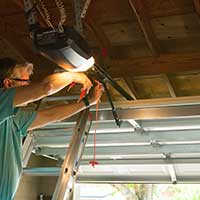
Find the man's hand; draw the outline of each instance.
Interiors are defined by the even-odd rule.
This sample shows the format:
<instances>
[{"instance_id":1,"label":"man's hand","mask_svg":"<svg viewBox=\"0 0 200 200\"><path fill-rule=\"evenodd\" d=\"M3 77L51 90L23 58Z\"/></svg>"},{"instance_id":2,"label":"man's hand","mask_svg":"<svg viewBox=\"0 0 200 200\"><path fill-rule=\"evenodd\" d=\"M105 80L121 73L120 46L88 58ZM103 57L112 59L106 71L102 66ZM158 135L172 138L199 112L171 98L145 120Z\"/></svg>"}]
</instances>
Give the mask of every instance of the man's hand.
<instances>
[{"instance_id":1,"label":"man's hand","mask_svg":"<svg viewBox=\"0 0 200 200\"><path fill-rule=\"evenodd\" d=\"M88 99L91 106L97 104L100 100L101 97L104 90L103 86L99 83L95 86L94 90L93 95Z\"/></svg>"},{"instance_id":2,"label":"man's hand","mask_svg":"<svg viewBox=\"0 0 200 200\"><path fill-rule=\"evenodd\" d=\"M92 86L92 84L88 77L83 73L73 73L72 71L73 80L75 83L79 83L83 85L82 90L86 90L87 92L87 94Z\"/></svg>"},{"instance_id":3,"label":"man's hand","mask_svg":"<svg viewBox=\"0 0 200 200\"><path fill-rule=\"evenodd\" d=\"M65 119L72 116L77 113L85 109L86 108L83 102L82 101L80 102L75 102L68 104L61 105L45 109L37 112L37 115L34 121L29 128L29 130L33 130L33 129L41 127L50 123L53 122ZM102 95L103 89L102 85L98 84L95 86L93 94L88 100L91 106L97 104L97 103L100 99Z\"/></svg>"}]
</instances>

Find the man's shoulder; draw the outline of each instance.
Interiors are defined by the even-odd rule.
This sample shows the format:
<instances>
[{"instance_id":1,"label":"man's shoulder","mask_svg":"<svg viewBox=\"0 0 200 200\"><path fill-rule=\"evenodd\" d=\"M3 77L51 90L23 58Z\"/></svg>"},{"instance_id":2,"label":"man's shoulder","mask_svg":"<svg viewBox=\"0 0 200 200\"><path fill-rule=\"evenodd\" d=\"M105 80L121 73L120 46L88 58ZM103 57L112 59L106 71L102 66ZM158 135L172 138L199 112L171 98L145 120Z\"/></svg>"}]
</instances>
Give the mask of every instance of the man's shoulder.
<instances>
[{"instance_id":1,"label":"man's shoulder","mask_svg":"<svg viewBox=\"0 0 200 200\"><path fill-rule=\"evenodd\" d=\"M0 95L10 95L14 93L16 88L7 88L9 89L5 88L0 88Z\"/></svg>"},{"instance_id":2,"label":"man's shoulder","mask_svg":"<svg viewBox=\"0 0 200 200\"><path fill-rule=\"evenodd\" d=\"M5 91L7 90L4 88L0 88L0 93L4 92Z\"/></svg>"},{"instance_id":3,"label":"man's shoulder","mask_svg":"<svg viewBox=\"0 0 200 200\"><path fill-rule=\"evenodd\" d=\"M0 121L1 121L8 118L9 117L13 116L14 112L13 101L15 93L15 89L13 88L9 89L1 89L0 92Z\"/></svg>"}]
</instances>

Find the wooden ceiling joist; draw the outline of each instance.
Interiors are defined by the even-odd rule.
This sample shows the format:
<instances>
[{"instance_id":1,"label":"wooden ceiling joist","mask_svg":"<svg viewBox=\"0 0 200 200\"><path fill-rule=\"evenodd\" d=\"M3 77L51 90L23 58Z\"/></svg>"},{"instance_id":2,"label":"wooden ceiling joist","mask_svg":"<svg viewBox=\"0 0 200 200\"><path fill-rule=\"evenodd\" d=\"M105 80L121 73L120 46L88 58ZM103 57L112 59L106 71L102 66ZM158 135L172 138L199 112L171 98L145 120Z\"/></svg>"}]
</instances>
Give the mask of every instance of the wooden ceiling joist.
<instances>
[{"instance_id":1,"label":"wooden ceiling joist","mask_svg":"<svg viewBox=\"0 0 200 200\"><path fill-rule=\"evenodd\" d=\"M84 23L87 29L89 29L90 33L91 31L95 37L100 48L103 48L110 49L111 45L109 41L101 27L96 23L92 20L92 18L87 16L85 20L84 19Z\"/></svg>"},{"instance_id":2,"label":"wooden ceiling joist","mask_svg":"<svg viewBox=\"0 0 200 200\"><path fill-rule=\"evenodd\" d=\"M10 26L1 18L0 19L0 28L1 26L0 33L0 37L6 41L10 46L10 47L15 49L22 58L26 61L31 62L37 67L43 65L46 67L41 67L40 74L42 76L48 72L47 69L54 69L52 68L56 66L51 62L49 61L45 58L35 51L34 51L32 46L26 44L21 36ZM40 76L37 77L40 78Z\"/></svg>"},{"instance_id":3,"label":"wooden ceiling joist","mask_svg":"<svg viewBox=\"0 0 200 200\"><path fill-rule=\"evenodd\" d=\"M14 47L25 60L32 60L34 54L32 50L26 46L23 40L21 40L21 36L20 36L9 26L0 17L0 21L1 27L0 36L4 39L13 47ZM1 28L4 27L3 29Z\"/></svg>"},{"instance_id":4,"label":"wooden ceiling joist","mask_svg":"<svg viewBox=\"0 0 200 200\"><path fill-rule=\"evenodd\" d=\"M137 92L136 92L134 83L132 79L131 78L128 78L124 79L127 85L131 92L131 96L132 96L134 100L137 100L138 98Z\"/></svg>"},{"instance_id":5,"label":"wooden ceiling joist","mask_svg":"<svg viewBox=\"0 0 200 200\"><path fill-rule=\"evenodd\" d=\"M171 97L175 98L176 97L177 97L175 90L173 86L169 75L165 74L162 75L162 76L169 90Z\"/></svg>"},{"instance_id":6,"label":"wooden ceiling joist","mask_svg":"<svg viewBox=\"0 0 200 200\"><path fill-rule=\"evenodd\" d=\"M131 6L135 14L143 32L147 43L152 52L154 56L158 56L161 52L161 49L158 41L155 35L149 20L149 18L147 14L147 10L145 7L145 2L144 4L143 0L129 0Z\"/></svg>"},{"instance_id":7,"label":"wooden ceiling joist","mask_svg":"<svg viewBox=\"0 0 200 200\"><path fill-rule=\"evenodd\" d=\"M194 0L194 6L197 14L200 15L200 0Z\"/></svg>"},{"instance_id":8,"label":"wooden ceiling joist","mask_svg":"<svg viewBox=\"0 0 200 200\"><path fill-rule=\"evenodd\" d=\"M92 20L92 17L91 17L87 14L86 18L83 21L86 28L89 32L93 34L94 38L95 38L98 45L99 50L99 64L104 65L106 65L110 60L110 56L111 46L110 42L102 29L99 25Z\"/></svg>"},{"instance_id":9,"label":"wooden ceiling joist","mask_svg":"<svg viewBox=\"0 0 200 200\"><path fill-rule=\"evenodd\" d=\"M125 77L129 76L144 75L150 75L166 73L173 73L187 71L191 71L200 70L200 53L181 53L179 54L168 54L162 55L156 58L150 57L139 58L137 59L112 60L109 65L109 73L114 77L118 77L119 75Z\"/></svg>"},{"instance_id":10,"label":"wooden ceiling joist","mask_svg":"<svg viewBox=\"0 0 200 200\"><path fill-rule=\"evenodd\" d=\"M11 0L22 9L24 9L24 5L22 1L18 0Z\"/></svg>"},{"instance_id":11,"label":"wooden ceiling joist","mask_svg":"<svg viewBox=\"0 0 200 200\"><path fill-rule=\"evenodd\" d=\"M20 8L24 11L24 5L23 1L17 0L13 0L14 3ZM43 16L38 15L37 18L38 21L40 25L41 25L45 27L46 26L46 22L45 21L42 17Z\"/></svg>"}]
</instances>

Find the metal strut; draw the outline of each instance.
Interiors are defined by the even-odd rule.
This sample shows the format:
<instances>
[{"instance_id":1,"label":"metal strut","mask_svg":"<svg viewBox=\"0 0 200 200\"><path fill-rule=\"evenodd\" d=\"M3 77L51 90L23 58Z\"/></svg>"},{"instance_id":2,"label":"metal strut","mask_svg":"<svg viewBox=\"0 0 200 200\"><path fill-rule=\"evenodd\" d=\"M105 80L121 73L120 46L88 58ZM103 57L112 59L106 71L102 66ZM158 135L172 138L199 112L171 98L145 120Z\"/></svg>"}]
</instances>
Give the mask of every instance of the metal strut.
<instances>
[{"instance_id":1,"label":"metal strut","mask_svg":"<svg viewBox=\"0 0 200 200\"><path fill-rule=\"evenodd\" d=\"M108 98L108 100L111 106L113 116L118 127L120 127L122 122L122 120L120 120L115 107L112 101L111 95L110 94L106 85L106 81L107 82L117 91L124 97L128 100L133 100L133 97L128 94L118 83L114 81L106 71L101 67L96 64L95 64L93 69L95 70L96 74L95 76L97 80L99 80L102 84L104 88Z\"/></svg>"},{"instance_id":2,"label":"metal strut","mask_svg":"<svg viewBox=\"0 0 200 200\"><path fill-rule=\"evenodd\" d=\"M88 119L89 113L89 109L86 109L80 113L78 120L76 124L68 150L64 161L62 167L58 180L54 194L52 200L68 200L70 199L73 192L74 184L75 183L80 162L88 136L91 125L91 119Z\"/></svg>"},{"instance_id":3,"label":"metal strut","mask_svg":"<svg viewBox=\"0 0 200 200\"><path fill-rule=\"evenodd\" d=\"M103 68L96 64L95 63L94 67L99 74L102 80L105 80L109 82L113 88L117 90L120 94L128 100L134 100L133 97L128 94L119 84L115 82L112 78Z\"/></svg>"},{"instance_id":4,"label":"metal strut","mask_svg":"<svg viewBox=\"0 0 200 200\"><path fill-rule=\"evenodd\" d=\"M28 26L30 33L38 28L37 16L36 11L36 2L34 5L33 2L30 0L23 0L24 4L24 8L28 24Z\"/></svg>"},{"instance_id":5,"label":"metal strut","mask_svg":"<svg viewBox=\"0 0 200 200\"><path fill-rule=\"evenodd\" d=\"M120 120L115 107L114 108L114 104L113 104L111 96L108 90L105 82L103 81L101 82L104 88L108 98L110 104L112 109L112 113L116 123L118 126L119 128L121 126L122 120Z\"/></svg>"},{"instance_id":6,"label":"metal strut","mask_svg":"<svg viewBox=\"0 0 200 200\"><path fill-rule=\"evenodd\" d=\"M22 164L22 165L24 169L27 165L31 155L32 151L34 147L34 142L35 142L34 138L34 134L31 132L29 133L28 134L24 142L22 150L22 161L23 159Z\"/></svg>"}]
</instances>

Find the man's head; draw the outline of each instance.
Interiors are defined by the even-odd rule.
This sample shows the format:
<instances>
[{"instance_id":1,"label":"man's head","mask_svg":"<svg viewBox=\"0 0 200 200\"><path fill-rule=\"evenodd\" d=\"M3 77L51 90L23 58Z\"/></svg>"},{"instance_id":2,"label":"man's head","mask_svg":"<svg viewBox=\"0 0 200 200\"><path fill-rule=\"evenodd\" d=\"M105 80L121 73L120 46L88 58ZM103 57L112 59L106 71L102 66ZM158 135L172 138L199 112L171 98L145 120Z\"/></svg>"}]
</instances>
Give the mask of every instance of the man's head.
<instances>
[{"instance_id":1,"label":"man's head","mask_svg":"<svg viewBox=\"0 0 200 200\"><path fill-rule=\"evenodd\" d=\"M33 66L31 63L27 63L19 64L14 59L5 57L7 58L4 58L0 59L0 88L6 88L22 86L29 84L30 80L29 81L30 76L33 72Z\"/></svg>"}]
</instances>

